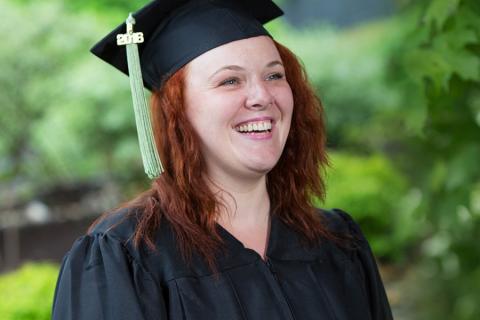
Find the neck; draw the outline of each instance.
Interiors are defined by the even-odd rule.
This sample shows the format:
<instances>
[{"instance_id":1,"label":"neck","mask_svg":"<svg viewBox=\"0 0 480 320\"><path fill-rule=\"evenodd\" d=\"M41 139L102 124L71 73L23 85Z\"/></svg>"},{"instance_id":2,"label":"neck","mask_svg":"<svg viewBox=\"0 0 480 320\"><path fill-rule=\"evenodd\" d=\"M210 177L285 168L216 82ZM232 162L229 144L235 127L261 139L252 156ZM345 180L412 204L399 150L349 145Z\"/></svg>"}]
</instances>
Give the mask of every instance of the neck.
<instances>
[{"instance_id":1,"label":"neck","mask_svg":"<svg viewBox=\"0 0 480 320\"><path fill-rule=\"evenodd\" d=\"M211 178L209 183L212 190L217 196L220 202L225 205L219 208L218 222L222 225L228 228L248 228L253 227L257 228L262 227L267 227L269 222L270 202L266 186L266 176L264 175L254 179L247 179L243 180L237 179L228 181L224 179L220 182Z\"/></svg>"}]
</instances>

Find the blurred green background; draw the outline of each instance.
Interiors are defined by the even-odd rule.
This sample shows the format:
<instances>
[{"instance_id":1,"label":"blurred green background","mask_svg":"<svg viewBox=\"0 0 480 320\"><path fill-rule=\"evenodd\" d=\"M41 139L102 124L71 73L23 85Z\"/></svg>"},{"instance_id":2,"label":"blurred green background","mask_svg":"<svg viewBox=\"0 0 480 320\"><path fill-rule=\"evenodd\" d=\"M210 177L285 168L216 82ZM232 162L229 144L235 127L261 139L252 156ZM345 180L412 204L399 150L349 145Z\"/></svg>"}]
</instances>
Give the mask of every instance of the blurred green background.
<instances>
[{"instance_id":1,"label":"blurred green background","mask_svg":"<svg viewBox=\"0 0 480 320\"><path fill-rule=\"evenodd\" d=\"M326 203L313 199L321 207L339 207L351 213L364 230L378 259L396 319L480 319L480 156L480 2L476 0L386 1L392 9L377 17L337 24L320 19L294 27L295 19L282 19L267 25L275 38L292 49L302 60L326 110L328 123L328 141L332 166L328 172L328 191ZM18 250L35 252L35 240L19 244L23 228L28 226L91 218L148 187L149 183L143 172L137 144L127 78L89 54L88 49L122 20L130 10L134 11L147 2L136 0L46 0L41 2L25 0L0 0L0 22L2 33L0 49L0 223L1 239L0 314L2 319L48 319L59 261L48 264L41 262L21 266L25 260L42 260L42 254L22 257ZM299 5L293 0L276 1L287 9ZM353 14L351 8L344 8L345 16ZM63 242L62 253L71 246Z\"/></svg>"}]
</instances>

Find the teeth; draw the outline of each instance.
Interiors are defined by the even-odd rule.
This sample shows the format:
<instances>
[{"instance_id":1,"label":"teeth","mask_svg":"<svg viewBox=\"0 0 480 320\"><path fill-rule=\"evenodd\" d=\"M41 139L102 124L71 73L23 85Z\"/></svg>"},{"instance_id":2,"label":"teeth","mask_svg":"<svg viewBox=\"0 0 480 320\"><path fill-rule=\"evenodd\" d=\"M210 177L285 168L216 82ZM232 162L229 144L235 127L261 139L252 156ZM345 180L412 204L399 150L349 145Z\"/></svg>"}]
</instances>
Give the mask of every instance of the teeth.
<instances>
[{"instance_id":1,"label":"teeth","mask_svg":"<svg viewBox=\"0 0 480 320\"><path fill-rule=\"evenodd\" d=\"M240 132L247 132L262 131L271 130L272 128L272 124L271 120L268 120L264 121L250 122L250 123L238 126L235 129Z\"/></svg>"}]
</instances>

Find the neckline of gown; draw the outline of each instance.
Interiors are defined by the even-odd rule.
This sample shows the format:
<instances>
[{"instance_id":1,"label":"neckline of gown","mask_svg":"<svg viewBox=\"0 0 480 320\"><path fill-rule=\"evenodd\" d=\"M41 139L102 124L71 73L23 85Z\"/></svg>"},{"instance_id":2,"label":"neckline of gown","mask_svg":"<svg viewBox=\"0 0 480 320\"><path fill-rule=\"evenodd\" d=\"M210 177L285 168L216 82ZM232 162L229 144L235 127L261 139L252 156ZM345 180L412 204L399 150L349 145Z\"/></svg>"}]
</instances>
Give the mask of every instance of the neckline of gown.
<instances>
[{"instance_id":1,"label":"neckline of gown","mask_svg":"<svg viewBox=\"0 0 480 320\"><path fill-rule=\"evenodd\" d=\"M274 242L273 235L275 234L273 229L276 229L276 225L277 223L273 220L278 220L270 212L269 220L269 224L267 233L267 237L265 255L265 259L255 250L247 247L236 237L219 223L217 221L216 226L222 238L225 242L229 249L236 249L237 254L239 252L253 256L257 259L263 260L264 261L268 260L270 251L272 247L272 242Z\"/></svg>"},{"instance_id":2,"label":"neckline of gown","mask_svg":"<svg viewBox=\"0 0 480 320\"><path fill-rule=\"evenodd\" d=\"M316 260L316 254L301 244L298 234L293 230L282 222L280 218L274 214L270 214L270 227L265 255L265 259L262 258L259 253L254 250L247 247L231 233L218 223L216 225L219 232L227 247L228 251L232 253L231 258L235 260L244 258L252 262L258 260L265 262L270 259L279 260L296 260L311 261Z\"/></svg>"}]
</instances>

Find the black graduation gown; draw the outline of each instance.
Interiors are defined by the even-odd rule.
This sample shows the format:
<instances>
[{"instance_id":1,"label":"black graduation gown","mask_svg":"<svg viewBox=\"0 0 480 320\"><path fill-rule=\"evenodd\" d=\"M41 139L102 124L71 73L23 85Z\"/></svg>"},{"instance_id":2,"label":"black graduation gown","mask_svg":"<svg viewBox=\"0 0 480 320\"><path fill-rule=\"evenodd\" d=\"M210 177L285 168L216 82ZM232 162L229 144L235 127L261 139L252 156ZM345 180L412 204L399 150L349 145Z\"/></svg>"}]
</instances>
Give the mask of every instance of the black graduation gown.
<instances>
[{"instance_id":1,"label":"black graduation gown","mask_svg":"<svg viewBox=\"0 0 480 320\"><path fill-rule=\"evenodd\" d=\"M195 257L190 268L185 265L176 247L174 234L167 222L163 222L156 239L156 252L134 247L130 239L135 226L135 217L125 218L125 211L110 217L97 226L93 232L78 239L64 259L56 289L53 310L53 320L93 320L97 319L120 320L124 319L147 320L178 320L182 319L207 320L277 320L350 319L393 319L373 255L357 224L343 211L335 209L330 211L320 211L330 228L335 232L349 233L355 240L351 249L342 248L330 241L324 240L315 248L306 248L301 245L299 236L273 215L265 262L255 251L244 247L235 237L219 226L219 231L226 244L227 251L217 259L219 274L213 275L200 258Z\"/></svg>"}]
</instances>

